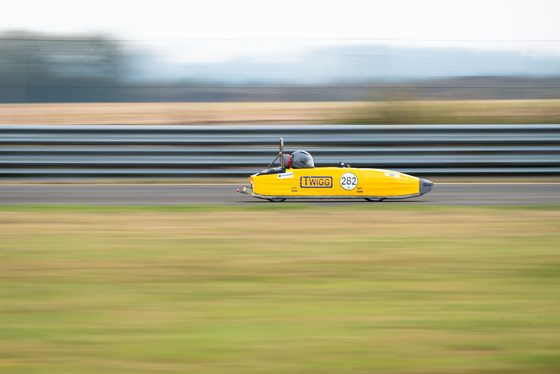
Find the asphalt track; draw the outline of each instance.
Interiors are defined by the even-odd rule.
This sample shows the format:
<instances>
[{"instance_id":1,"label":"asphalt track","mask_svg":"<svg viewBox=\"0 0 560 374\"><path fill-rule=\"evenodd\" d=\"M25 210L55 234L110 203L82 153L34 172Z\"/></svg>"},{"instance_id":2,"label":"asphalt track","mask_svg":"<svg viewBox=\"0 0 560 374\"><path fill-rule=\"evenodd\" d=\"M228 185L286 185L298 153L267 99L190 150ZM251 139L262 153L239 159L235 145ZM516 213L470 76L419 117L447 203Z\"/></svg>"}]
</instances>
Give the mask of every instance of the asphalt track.
<instances>
[{"instance_id":1,"label":"asphalt track","mask_svg":"<svg viewBox=\"0 0 560 374\"><path fill-rule=\"evenodd\" d=\"M272 204L267 201L254 198L236 193L236 189L241 185L221 184L176 184L160 185L132 184L130 185L0 185L0 205L108 205L139 206L162 205L218 204L233 205ZM523 183L517 184L495 183L490 184L476 183L436 183L433 190L427 194L416 198L401 200L386 200L380 203L370 203L363 200L292 200L306 204L338 205L348 204L450 205L479 206L530 205L560 205L560 183Z\"/></svg>"}]
</instances>

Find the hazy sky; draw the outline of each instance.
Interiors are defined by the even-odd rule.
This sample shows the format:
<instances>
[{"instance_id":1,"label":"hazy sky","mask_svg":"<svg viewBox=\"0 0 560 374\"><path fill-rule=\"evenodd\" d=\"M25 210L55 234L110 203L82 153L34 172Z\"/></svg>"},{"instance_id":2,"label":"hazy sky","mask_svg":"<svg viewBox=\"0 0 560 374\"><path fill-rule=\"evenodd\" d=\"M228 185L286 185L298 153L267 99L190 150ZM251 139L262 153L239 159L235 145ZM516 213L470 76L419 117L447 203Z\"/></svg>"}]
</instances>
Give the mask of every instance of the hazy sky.
<instances>
[{"instance_id":1,"label":"hazy sky","mask_svg":"<svg viewBox=\"0 0 560 374\"><path fill-rule=\"evenodd\" d=\"M311 45L341 43L368 43L427 44L441 46L463 46L479 48L540 48L554 52L560 44L560 0L372 0L368 1L348 0L331 1L321 0L156 0L104 0L88 1L66 0L0 0L0 31L19 29L59 34L72 33L102 33L118 39L149 42L153 45L178 42L190 46L189 58L210 61L242 56L258 58L259 54L269 56L282 49L301 50Z\"/></svg>"}]
</instances>

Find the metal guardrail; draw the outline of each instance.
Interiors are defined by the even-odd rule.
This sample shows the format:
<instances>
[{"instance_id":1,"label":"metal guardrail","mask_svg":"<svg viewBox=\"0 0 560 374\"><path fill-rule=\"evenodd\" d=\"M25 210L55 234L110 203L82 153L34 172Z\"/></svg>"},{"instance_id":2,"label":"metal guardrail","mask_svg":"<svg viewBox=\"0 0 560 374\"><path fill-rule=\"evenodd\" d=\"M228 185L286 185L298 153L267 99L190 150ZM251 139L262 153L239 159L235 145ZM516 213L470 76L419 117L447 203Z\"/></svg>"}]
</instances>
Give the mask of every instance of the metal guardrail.
<instances>
[{"instance_id":1,"label":"metal guardrail","mask_svg":"<svg viewBox=\"0 0 560 374\"><path fill-rule=\"evenodd\" d=\"M343 161L357 167L391 169L424 177L474 175L489 176L555 176L560 175L560 125L436 125L282 126L49 126L5 125L0 127L0 178L8 179L113 178L196 178L243 177L262 169L275 157L279 137L284 137L287 152L304 148L314 156L316 166L333 166Z\"/></svg>"}]
</instances>

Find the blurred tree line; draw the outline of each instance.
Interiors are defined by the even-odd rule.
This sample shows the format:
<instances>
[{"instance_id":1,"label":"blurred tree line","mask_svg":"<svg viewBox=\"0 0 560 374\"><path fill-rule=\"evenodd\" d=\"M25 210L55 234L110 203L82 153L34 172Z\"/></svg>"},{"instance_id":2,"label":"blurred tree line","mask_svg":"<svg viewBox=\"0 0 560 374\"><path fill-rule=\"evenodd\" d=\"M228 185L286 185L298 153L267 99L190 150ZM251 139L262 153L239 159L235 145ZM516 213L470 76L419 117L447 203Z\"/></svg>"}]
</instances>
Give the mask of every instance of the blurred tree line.
<instances>
[{"instance_id":1,"label":"blurred tree line","mask_svg":"<svg viewBox=\"0 0 560 374\"><path fill-rule=\"evenodd\" d=\"M120 78L124 67L123 61L124 55L119 45L101 36L72 36L59 39L39 34L24 32L9 32L0 36L0 102L8 103L13 102L27 103L46 102L103 102L118 101L122 82Z\"/></svg>"},{"instance_id":2,"label":"blurred tree line","mask_svg":"<svg viewBox=\"0 0 560 374\"><path fill-rule=\"evenodd\" d=\"M57 37L23 31L13 31L0 35L0 103L43 103L66 102L190 102L265 101L323 101L356 100L358 96L338 90L325 91L322 87L308 87L304 89L288 87L274 87L256 84L244 87L198 81L192 82L179 79L172 81L136 80L131 72L135 56L128 52L124 43L101 36L67 36ZM154 66L155 71L160 67Z\"/></svg>"},{"instance_id":3,"label":"blurred tree line","mask_svg":"<svg viewBox=\"0 0 560 374\"><path fill-rule=\"evenodd\" d=\"M338 82L331 84L300 85L256 83L241 85L211 82L211 77L200 77L196 82L178 78L174 80L139 80L134 74L134 64L146 57L132 54L126 44L100 35L66 35L59 37L22 31L14 31L0 35L0 103L102 102L205 102L296 101L401 101L432 100L521 99L560 99L560 77L458 77L434 80L390 82ZM386 109L393 113L404 113L400 105ZM152 72L157 72L162 66L150 66Z\"/></svg>"}]
</instances>

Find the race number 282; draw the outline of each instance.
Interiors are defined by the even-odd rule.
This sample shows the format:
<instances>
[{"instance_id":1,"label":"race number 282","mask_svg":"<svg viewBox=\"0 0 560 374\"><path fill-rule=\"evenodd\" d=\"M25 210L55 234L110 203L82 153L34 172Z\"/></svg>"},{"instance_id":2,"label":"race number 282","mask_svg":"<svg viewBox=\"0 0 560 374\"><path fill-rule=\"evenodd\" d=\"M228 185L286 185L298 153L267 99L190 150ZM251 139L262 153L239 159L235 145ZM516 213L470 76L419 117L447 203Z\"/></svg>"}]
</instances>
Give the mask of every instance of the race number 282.
<instances>
[{"instance_id":1,"label":"race number 282","mask_svg":"<svg viewBox=\"0 0 560 374\"><path fill-rule=\"evenodd\" d=\"M358 179L355 174L349 172L343 174L340 179L340 186L346 190L352 190L356 187L358 183Z\"/></svg>"}]
</instances>

